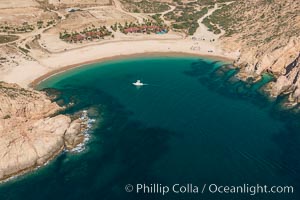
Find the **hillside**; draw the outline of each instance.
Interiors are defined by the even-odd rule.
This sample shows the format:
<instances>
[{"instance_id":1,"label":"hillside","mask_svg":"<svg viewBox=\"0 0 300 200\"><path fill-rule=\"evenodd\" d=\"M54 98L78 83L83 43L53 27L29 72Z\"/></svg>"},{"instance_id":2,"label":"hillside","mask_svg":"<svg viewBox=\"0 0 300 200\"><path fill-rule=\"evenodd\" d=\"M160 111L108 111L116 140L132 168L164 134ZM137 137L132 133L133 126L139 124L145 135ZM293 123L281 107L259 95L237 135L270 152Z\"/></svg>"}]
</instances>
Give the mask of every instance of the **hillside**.
<instances>
[{"instance_id":1,"label":"hillside","mask_svg":"<svg viewBox=\"0 0 300 200\"><path fill-rule=\"evenodd\" d=\"M274 98L283 93L287 94L290 93L290 101L300 101L299 97L300 77L297 75L300 70L299 64L300 42L300 2L292 0L259 0L255 1L237 1L215 12L209 19L212 24L216 24L224 30L225 34L222 38L222 42L225 49L239 49L242 55L236 60L235 65L241 69L239 76L244 79L251 77L255 78L266 72L272 73L277 79L266 87L266 91Z\"/></svg>"}]
</instances>

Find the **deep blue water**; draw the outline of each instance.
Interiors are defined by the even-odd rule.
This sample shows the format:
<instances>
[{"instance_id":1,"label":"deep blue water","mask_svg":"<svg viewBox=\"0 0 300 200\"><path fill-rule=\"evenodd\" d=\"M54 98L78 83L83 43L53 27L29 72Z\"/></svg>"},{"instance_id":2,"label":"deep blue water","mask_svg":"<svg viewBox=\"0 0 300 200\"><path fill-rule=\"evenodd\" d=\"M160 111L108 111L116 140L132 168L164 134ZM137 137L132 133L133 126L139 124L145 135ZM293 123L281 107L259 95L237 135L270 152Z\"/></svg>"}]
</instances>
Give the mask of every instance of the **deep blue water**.
<instances>
[{"instance_id":1,"label":"deep blue water","mask_svg":"<svg viewBox=\"0 0 300 200\"><path fill-rule=\"evenodd\" d=\"M57 90L58 102L63 104L74 103L74 106L66 110L66 114L73 114L79 111L88 110L89 116L97 120L91 134L91 139L86 145L86 150L78 154L64 153L49 164L30 174L0 185L0 200L10 200L28 199L33 200L62 199L66 200L89 199L125 200L130 199L198 199L209 200L246 199L295 200L300 199L300 156L299 118L296 114L278 109L280 101L270 102L261 93L261 87L273 77L266 75L256 84L243 83L234 78L236 71L227 67L221 62L196 58L164 58L140 58L106 62L75 69L51 78L41 84L38 89L53 88ZM234 186L243 185L293 186L294 194L260 194L251 196L250 194L212 194L206 189L211 184ZM170 191L167 195L155 194L127 193L124 188L128 184L136 185L145 183L171 187L175 184L185 185L192 184L199 187L199 194L176 194ZM138 88L132 85L138 78L149 85ZM201 191L204 184L208 184L203 195Z\"/></svg>"}]
</instances>

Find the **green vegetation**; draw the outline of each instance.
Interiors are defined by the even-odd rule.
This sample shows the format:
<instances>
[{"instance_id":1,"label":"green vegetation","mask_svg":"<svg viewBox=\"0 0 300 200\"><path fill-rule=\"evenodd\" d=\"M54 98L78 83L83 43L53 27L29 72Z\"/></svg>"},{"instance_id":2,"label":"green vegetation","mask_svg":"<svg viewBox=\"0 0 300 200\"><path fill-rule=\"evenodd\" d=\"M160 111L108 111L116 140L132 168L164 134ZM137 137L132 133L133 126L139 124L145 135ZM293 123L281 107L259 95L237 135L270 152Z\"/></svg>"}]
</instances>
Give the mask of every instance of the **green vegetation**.
<instances>
[{"instance_id":1,"label":"green vegetation","mask_svg":"<svg viewBox=\"0 0 300 200\"><path fill-rule=\"evenodd\" d=\"M205 7L198 11L196 7L188 5L185 5L181 6L177 6L175 10L166 14L165 19L172 21L172 27L175 29L183 30L187 32L187 34L192 35L193 35L199 26L198 22L199 18L203 17L208 12L208 8L206 7Z\"/></svg>"},{"instance_id":2,"label":"green vegetation","mask_svg":"<svg viewBox=\"0 0 300 200\"><path fill-rule=\"evenodd\" d=\"M15 35L0 35L0 44L11 42L12 42L18 39L19 37Z\"/></svg>"},{"instance_id":3,"label":"green vegetation","mask_svg":"<svg viewBox=\"0 0 300 200\"><path fill-rule=\"evenodd\" d=\"M141 13L139 12L146 13L157 13L166 11L170 9L169 5L166 3L161 2L157 1L148 0L144 0L137 2L136 2L133 0L121 0L121 1L124 6L124 8L130 12Z\"/></svg>"},{"instance_id":4,"label":"green vegetation","mask_svg":"<svg viewBox=\"0 0 300 200\"><path fill-rule=\"evenodd\" d=\"M5 23L4 24L0 24L0 32L9 33L15 34L16 33L23 33L30 32L34 30L34 25L30 24L29 24L26 22L25 22L21 25L13 25Z\"/></svg>"},{"instance_id":5,"label":"green vegetation","mask_svg":"<svg viewBox=\"0 0 300 200\"><path fill-rule=\"evenodd\" d=\"M265 38L264 42L267 43L271 42L271 41L277 37L279 36L277 35L272 35L272 36Z\"/></svg>"},{"instance_id":6,"label":"green vegetation","mask_svg":"<svg viewBox=\"0 0 300 200\"><path fill-rule=\"evenodd\" d=\"M183 31L190 35L193 35L199 26L198 21L203 16L207 13L209 9L213 9L216 3L224 5L221 9L214 12L210 17L203 20L203 23L208 27L210 31L214 32L216 34L221 34L221 28L225 27L228 32L234 32L228 28L231 22L233 23L235 21L227 21L229 17L229 14L226 16L223 14L228 12L231 6L231 4L227 6L224 4L233 0L197 0L185 3L182 2L182 0L172 0L176 5L176 9L168 13L164 16L166 20L172 21L172 27L179 30Z\"/></svg>"},{"instance_id":7,"label":"green vegetation","mask_svg":"<svg viewBox=\"0 0 300 200\"><path fill-rule=\"evenodd\" d=\"M158 20L158 19L155 21L147 19L143 19L143 23L136 22L136 23L131 22L129 23L127 22L123 25L119 23L118 25L117 23L113 26L113 30L118 29L123 33L127 34L130 33L145 33L149 34L154 33L166 33L170 30L169 29L163 22ZM158 17L157 15L156 17ZM160 22L157 22L158 21Z\"/></svg>"},{"instance_id":8,"label":"green vegetation","mask_svg":"<svg viewBox=\"0 0 300 200\"><path fill-rule=\"evenodd\" d=\"M20 50L26 54L30 52L30 51L22 47L18 47Z\"/></svg>"},{"instance_id":9,"label":"green vegetation","mask_svg":"<svg viewBox=\"0 0 300 200\"><path fill-rule=\"evenodd\" d=\"M44 22L42 21L38 21L37 24L38 29L41 29L43 26Z\"/></svg>"},{"instance_id":10,"label":"green vegetation","mask_svg":"<svg viewBox=\"0 0 300 200\"><path fill-rule=\"evenodd\" d=\"M51 20L47 21L47 27L52 25L55 24L55 20Z\"/></svg>"},{"instance_id":11,"label":"green vegetation","mask_svg":"<svg viewBox=\"0 0 300 200\"><path fill-rule=\"evenodd\" d=\"M188 2L180 0L173 0L172 5L177 7L173 10L164 15L165 20L171 21L172 25L172 28L176 30L185 32L186 34L193 35L196 31L199 26L198 20L206 14L207 14L208 10L213 8L216 3L224 3L233 1L231 0L202 0L188 1ZM138 1L132 0L121 0L121 1L126 9L131 12L157 13L159 13L151 16L156 22L161 24L163 22L160 12L166 11L170 8L167 3L155 1L145 0ZM220 19L206 19L204 23L209 26L210 30L217 34L222 32L218 27L213 21L220 21ZM115 31L117 28L117 26L110 27Z\"/></svg>"},{"instance_id":12,"label":"green vegetation","mask_svg":"<svg viewBox=\"0 0 300 200\"><path fill-rule=\"evenodd\" d=\"M265 0L265 3L274 3L274 0Z\"/></svg>"},{"instance_id":13,"label":"green vegetation","mask_svg":"<svg viewBox=\"0 0 300 200\"><path fill-rule=\"evenodd\" d=\"M2 118L4 119L8 119L12 117L10 115L6 115Z\"/></svg>"},{"instance_id":14,"label":"green vegetation","mask_svg":"<svg viewBox=\"0 0 300 200\"><path fill-rule=\"evenodd\" d=\"M208 27L208 29L216 34L220 34L221 32L220 28L224 30L225 32L225 36L229 36L233 34L236 31L232 28L236 23L237 25L237 19L232 16L232 11L234 4L234 3L227 5L223 5L221 9L219 9L214 12L210 16L205 18L202 22L204 24Z\"/></svg>"},{"instance_id":15,"label":"green vegetation","mask_svg":"<svg viewBox=\"0 0 300 200\"><path fill-rule=\"evenodd\" d=\"M164 22L161 18L161 14L156 14L151 16L157 23L161 25L165 23Z\"/></svg>"},{"instance_id":16,"label":"green vegetation","mask_svg":"<svg viewBox=\"0 0 300 200\"><path fill-rule=\"evenodd\" d=\"M203 6L207 6L211 5L212 6L216 4L217 3L221 3L232 2L232 0L197 0L196 2L201 5Z\"/></svg>"},{"instance_id":17,"label":"green vegetation","mask_svg":"<svg viewBox=\"0 0 300 200\"><path fill-rule=\"evenodd\" d=\"M25 46L27 49L31 49L29 45L27 44L25 44Z\"/></svg>"},{"instance_id":18,"label":"green vegetation","mask_svg":"<svg viewBox=\"0 0 300 200\"><path fill-rule=\"evenodd\" d=\"M284 2L272 3L274 0L262 0L257 2L249 1L237 1L227 5L223 4L221 9L217 10L208 17L203 20L203 23L207 26L209 30L215 33L220 33L221 29L225 31L224 37L228 37L234 34L239 34L242 40L252 41L247 44L255 46L259 44L272 42L280 37L284 38L297 37L300 31L297 17L299 13L297 9L292 9ZM253 15L251 13L260 13Z\"/></svg>"},{"instance_id":19,"label":"green vegetation","mask_svg":"<svg viewBox=\"0 0 300 200\"><path fill-rule=\"evenodd\" d=\"M216 25L215 26L207 16L202 22L208 29L210 31L215 33L213 34L220 34L221 32L221 31Z\"/></svg>"},{"instance_id":20,"label":"green vegetation","mask_svg":"<svg viewBox=\"0 0 300 200\"><path fill-rule=\"evenodd\" d=\"M79 32L75 31L69 32L65 30L64 32L60 32L59 34L59 38L64 41L72 43L75 42L73 43L81 42L85 40L104 39L105 36L109 36L113 33L106 28L106 26L95 27L93 24L92 27L85 28L85 29Z\"/></svg>"},{"instance_id":21,"label":"green vegetation","mask_svg":"<svg viewBox=\"0 0 300 200\"><path fill-rule=\"evenodd\" d=\"M38 29L39 29L51 26L51 25L55 24L55 20L51 20L47 21L47 23L45 26L44 23L45 25L44 21L41 20L37 22L37 25Z\"/></svg>"},{"instance_id":22,"label":"green vegetation","mask_svg":"<svg viewBox=\"0 0 300 200\"><path fill-rule=\"evenodd\" d=\"M111 28L115 33L118 29L118 23L113 24L115 25L111 25Z\"/></svg>"}]
</instances>

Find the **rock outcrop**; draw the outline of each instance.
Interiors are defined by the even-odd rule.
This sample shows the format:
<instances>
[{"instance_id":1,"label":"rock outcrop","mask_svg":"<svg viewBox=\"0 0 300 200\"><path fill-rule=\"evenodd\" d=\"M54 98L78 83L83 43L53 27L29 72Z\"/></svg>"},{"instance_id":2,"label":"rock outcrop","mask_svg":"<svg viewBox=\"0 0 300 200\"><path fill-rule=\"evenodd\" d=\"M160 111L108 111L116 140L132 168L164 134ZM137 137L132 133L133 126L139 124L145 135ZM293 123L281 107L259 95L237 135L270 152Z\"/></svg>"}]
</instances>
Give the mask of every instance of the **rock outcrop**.
<instances>
[{"instance_id":1,"label":"rock outcrop","mask_svg":"<svg viewBox=\"0 0 300 200\"><path fill-rule=\"evenodd\" d=\"M56 115L62 108L48 98L44 93L31 90L26 90L14 84L9 84L1 82L0 85L0 180L3 180L12 176L29 171L38 166L42 165L62 151L66 147L71 148L82 141L81 133L80 120L75 120L72 122L70 116L60 115Z\"/></svg>"},{"instance_id":2,"label":"rock outcrop","mask_svg":"<svg viewBox=\"0 0 300 200\"><path fill-rule=\"evenodd\" d=\"M250 51L246 53L242 53L240 58L235 63L235 65L242 69L238 75L241 79L245 79L251 77L256 78L264 73L269 73L274 74L275 80L269 83L265 88L265 92L269 94L271 98L276 98L282 94L290 94L290 98L287 99L291 103L299 103L300 101L300 38L291 38L289 42L285 45L280 48L276 48L263 51L260 48L254 51Z\"/></svg>"},{"instance_id":3,"label":"rock outcrop","mask_svg":"<svg viewBox=\"0 0 300 200\"><path fill-rule=\"evenodd\" d=\"M253 1L235 1L215 14L214 19L218 19L219 25L225 30L226 34L221 37L224 50L240 50L240 56L234 63L236 67L241 68L238 77L241 79L246 80L250 77L257 81L262 74L267 72L273 74L275 78L273 82L268 84L265 88L267 93L269 93L271 97L276 98L282 94L290 94L288 101L294 103L299 102L300 84L300 69L299 65L300 45L300 5L299 1L289 0L284 1L278 0L267 1L265 0L257 0Z\"/></svg>"},{"instance_id":4,"label":"rock outcrop","mask_svg":"<svg viewBox=\"0 0 300 200\"><path fill-rule=\"evenodd\" d=\"M281 94L289 94L289 102L294 103L299 103L300 101L300 50L297 58L289 64L284 67L281 73L276 80L277 81L271 82L268 86L268 91L271 96L276 97L280 95Z\"/></svg>"},{"instance_id":5,"label":"rock outcrop","mask_svg":"<svg viewBox=\"0 0 300 200\"><path fill-rule=\"evenodd\" d=\"M82 131L77 131L82 129L82 121L79 119L77 119L72 122L69 127L66 131L64 136L65 142L65 147L69 150L73 148L79 144L83 141L84 137L82 133Z\"/></svg>"}]
</instances>

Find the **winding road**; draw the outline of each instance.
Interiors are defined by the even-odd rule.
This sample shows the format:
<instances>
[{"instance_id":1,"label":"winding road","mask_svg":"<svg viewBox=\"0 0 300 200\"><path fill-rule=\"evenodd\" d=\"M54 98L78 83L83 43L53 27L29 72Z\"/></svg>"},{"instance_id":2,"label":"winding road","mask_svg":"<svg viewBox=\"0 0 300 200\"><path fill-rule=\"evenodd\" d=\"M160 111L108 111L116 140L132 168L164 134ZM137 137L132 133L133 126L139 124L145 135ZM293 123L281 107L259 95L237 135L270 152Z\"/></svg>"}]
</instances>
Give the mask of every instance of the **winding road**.
<instances>
[{"instance_id":1,"label":"winding road","mask_svg":"<svg viewBox=\"0 0 300 200\"><path fill-rule=\"evenodd\" d=\"M225 31L221 29L221 33L217 35L210 31L208 29L202 22L205 18L210 16L211 15L217 10L221 9L223 7L219 4L215 4L214 7L215 8L210 9L207 14L206 14L198 20L199 27L196 31L192 37L194 37L198 39L203 40L204 39L209 41L212 40L216 40L220 38L225 32ZM222 5L228 5L234 2L234 1L230 2L227 2Z\"/></svg>"}]
</instances>

